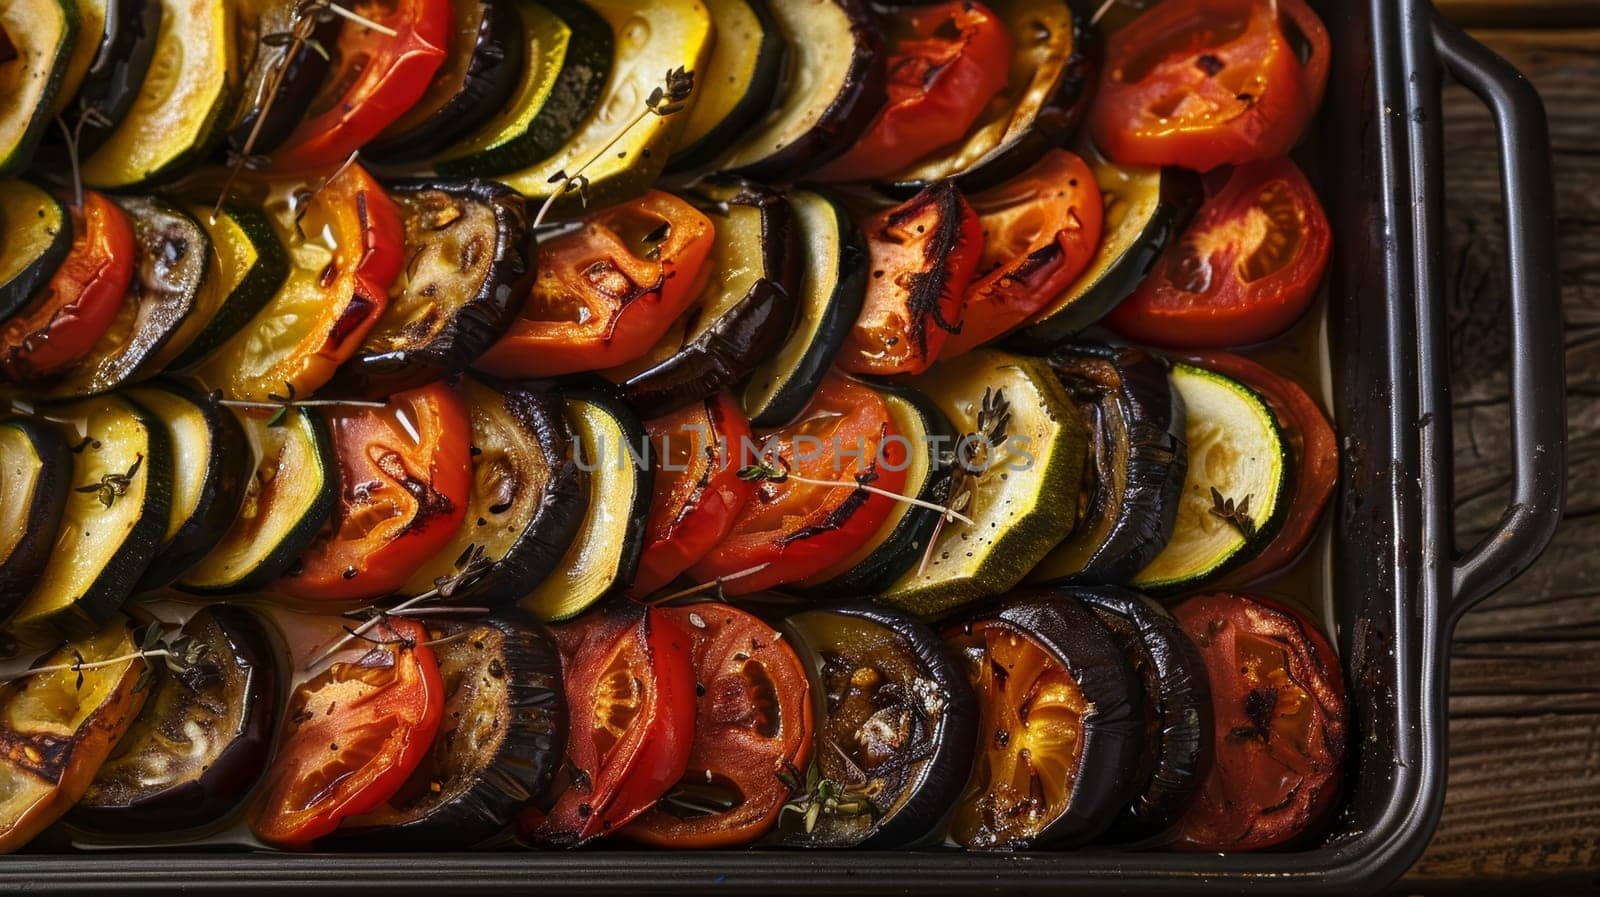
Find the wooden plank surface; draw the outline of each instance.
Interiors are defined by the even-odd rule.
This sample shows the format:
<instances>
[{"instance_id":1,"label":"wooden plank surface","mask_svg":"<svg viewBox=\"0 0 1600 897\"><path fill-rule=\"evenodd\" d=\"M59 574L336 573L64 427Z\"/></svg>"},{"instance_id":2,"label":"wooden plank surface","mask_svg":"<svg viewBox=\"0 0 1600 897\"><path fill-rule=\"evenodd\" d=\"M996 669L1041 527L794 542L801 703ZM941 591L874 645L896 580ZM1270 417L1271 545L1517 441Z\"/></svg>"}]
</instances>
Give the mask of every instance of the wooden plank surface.
<instances>
[{"instance_id":1,"label":"wooden plank surface","mask_svg":"<svg viewBox=\"0 0 1600 897\"><path fill-rule=\"evenodd\" d=\"M1565 322L1571 469L1567 517L1552 546L1532 571L1464 619L1458 631L1451 669L1450 776L1443 821L1424 857L1401 887L1424 892L1588 893L1600 888L1600 29L1553 28L1474 32L1533 80L1545 99L1552 131ZM1448 255L1458 527L1461 544L1468 544L1495 521L1507 496L1508 427L1502 212L1493 124L1476 99L1459 87L1450 87L1445 102ZM1600 15L1600 1L1545 0L1528 5L1529 19L1518 5L1460 0L1454 6L1471 20L1547 24L1546 12L1565 6L1574 26Z\"/></svg>"}]
</instances>

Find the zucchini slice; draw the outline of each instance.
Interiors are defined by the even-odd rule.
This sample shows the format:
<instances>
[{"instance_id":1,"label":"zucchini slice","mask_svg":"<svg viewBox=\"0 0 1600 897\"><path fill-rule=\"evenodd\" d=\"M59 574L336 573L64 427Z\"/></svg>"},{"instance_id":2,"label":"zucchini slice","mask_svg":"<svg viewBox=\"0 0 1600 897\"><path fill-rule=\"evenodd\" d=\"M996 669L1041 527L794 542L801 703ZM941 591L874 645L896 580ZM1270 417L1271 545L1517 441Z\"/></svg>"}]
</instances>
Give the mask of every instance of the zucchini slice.
<instances>
[{"instance_id":1,"label":"zucchini slice","mask_svg":"<svg viewBox=\"0 0 1600 897\"><path fill-rule=\"evenodd\" d=\"M0 616L9 615L34 586L50 555L67 501L72 460L67 444L57 429L34 419L16 418L0 421Z\"/></svg>"},{"instance_id":2,"label":"zucchini slice","mask_svg":"<svg viewBox=\"0 0 1600 897\"><path fill-rule=\"evenodd\" d=\"M598 389L567 391L566 416L576 438L577 466L588 473L588 501L585 517L574 540L555 572L520 600L520 606L545 622L565 620L582 613L602 598L626 587L632 581L643 547L653 482L653 468L641 461L647 437L641 421L626 404Z\"/></svg>"},{"instance_id":3,"label":"zucchini slice","mask_svg":"<svg viewBox=\"0 0 1600 897\"><path fill-rule=\"evenodd\" d=\"M37 582L5 626L23 643L42 643L89 633L108 623L129 596L159 549L168 522L173 480L173 461L165 428L153 414L124 397L112 394L49 409L49 417L64 426L74 447L70 491L50 558Z\"/></svg>"},{"instance_id":4,"label":"zucchini slice","mask_svg":"<svg viewBox=\"0 0 1600 897\"><path fill-rule=\"evenodd\" d=\"M1185 407L1181 396L1170 383L1167 361L1141 348L1084 345L1071 347L1051 356L1051 364L1090 428L1090 441L1082 484L1078 492L1079 519L1071 534L1037 565L1027 580L1031 583L1116 584L1127 582L1150 562L1171 539L1187 468Z\"/></svg>"},{"instance_id":5,"label":"zucchini slice","mask_svg":"<svg viewBox=\"0 0 1600 897\"><path fill-rule=\"evenodd\" d=\"M1103 317L1132 292L1168 244L1187 224L1204 197L1199 175L1182 168L1121 167L1109 161L1086 141L1079 149L1092 168L1103 197L1103 232L1099 247L1082 274L1062 294L1040 310L1021 329L1006 338L1006 343L1024 350L1046 350L1065 341Z\"/></svg>"},{"instance_id":6,"label":"zucchini slice","mask_svg":"<svg viewBox=\"0 0 1600 897\"><path fill-rule=\"evenodd\" d=\"M787 70L778 103L762 120L746 130L740 140L719 162L720 168L763 180L786 183L844 154L869 125L886 101L885 39L873 15L861 0L782 0L771 5L788 48Z\"/></svg>"},{"instance_id":7,"label":"zucchini slice","mask_svg":"<svg viewBox=\"0 0 1600 897\"><path fill-rule=\"evenodd\" d=\"M517 50L524 61L520 79L502 109L483 126L448 149L434 166L441 174L452 176L492 176L534 165L555 153L572 135L601 98L612 64L614 37L607 21L576 0L515 0L510 9L518 24L524 44Z\"/></svg>"},{"instance_id":8,"label":"zucchini slice","mask_svg":"<svg viewBox=\"0 0 1600 897\"><path fill-rule=\"evenodd\" d=\"M70 65L72 53L80 26L76 3L71 0L7 0L0 8L0 39L8 51L0 54L0 178L27 168L55 112L55 104Z\"/></svg>"},{"instance_id":9,"label":"zucchini slice","mask_svg":"<svg viewBox=\"0 0 1600 897\"><path fill-rule=\"evenodd\" d=\"M663 415L704 399L747 376L783 342L794 316L793 288L794 238L788 204L781 196L749 182L721 181L699 186L700 207L714 224L714 241L708 263L715 274L697 302L644 357L605 374L620 382L624 397L635 406L650 409L652 414Z\"/></svg>"},{"instance_id":10,"label":"zucchini slice","mask_svg":"<svg viewBox=\"0 0 1600 897\"><path fill-rule=\"evenodd\" d=\"M338 492L337 462L327 424L309 408L292 408L277 427L251 417L240 418L252 448L254 470L227 530L211 551L180 576L177 588L204 595L263 589L285 572L300 556L333 511Z\"/></svg>"},{"instance_id":11,"label":"zucchini slice","mask_svg":"<svg viewBox=\"0 0 1600 897\"><path fill-rule=\"evenodd\" d=\"M919 562L941 514L934 510L898 501L880 530L850 556L813 577L806 585L808 593L831 600L843 596L872 596L884 590ZM958 437L947 418L928 398L907 386L873 383L874 387L883 397L896 430L908 443L906 477L903 494L940 505L947 501L955 457L954 451Z\"/></svg>"},{"instance_id":12,"label":"zucchini slice","mask_svg":"<svg viewBox=\"0 0 1600 897\"><path fill-rule=\"evenodd\" d=\"M562 193L553 208L557 214L569 214L582 208L611 205L644 193L657 179L686 121L685 115L650 115L628 128L668 72L679 70L696 74L696 88L713 40L710 14L700 0L659 0L645 5L632 0L587 0L587 5L607 23L613 36L612 59L601 99L587 110L582 122L559 148L538 162L499 178L526 196L531 204L540 204L562 187L557 174L601 156L584 169L586 202L576 189Z\"/></svg>"},{"instance_id":13,"label":"zucchini slice","mask_svg":"<svg viewBox=\"0 0 1600 897\"><path fill-rule=\"evenodd\" d=\"M50 193L25 179L0 182L0 225L3 229L0 241L0 322L12 317L46 286L68 254L74 238L73 225L66 205Z\"/></svg>"},{"instance_id":14,"label":"zucchini slice","mask_svg":"<svg viewBox=\"0 0 1600 897\"><path fill-rule=\"evenodd\" d=\"M236 89L235 0L163 0L163 11L154 59L144 78L138 96L129 111L81 167L85 184L102 188L127 188L169 178L203 157L221 136Z\"/></svg>"},{"instance_id":15,"label":"zucchini slice","mask_svg":"<svg viewBox=\"0 0 1600 897\"><path fill-rule=\"evenodd\" d=\"M1096 64L1086 43L1092 36L1083 19L1068 0L992 0L988 5L1009 28L1014 49L1007 84L962 141L923 160L890 180L887 189L894 194L908 196L937 181L953 177L964 192L979 192L1002 182L1027 169L1049 148L1060 145L1075 129L1091 99Z\"/></svg>"},{"instance_id":16,"label":"zucchini slice","mask_svg":"<svg viewBox=\"0 0 1600 897\"><path fill-rule=\"evenodd\" d=\"M526 293L530 244L523 196L496 182L475 180L463 182L407 182L390 186L389 194L401 214L408 262L390 295L387 307L354 356L338 370L330 388L380 397L424 384L465 368L494 344L516 318Z\"/></svg>"},{"instance_id":17,"label":"zucchini slice","mask_svg":"<svg viewBox=\"0 0 1600 897\"><path fill-rule=\"evenodd\" d=\"M944 523L923 567L920 561L882 592L879 601L924 616L937 616L957 606L1009 591L1074 527L1077 503L1065 499L1077 490L1087 446L1087 432L1064 388L1045 361L986 348L940 362L909 382L933 401L962 436L956 443L956 462L961 468L950 488L951 499L975 524Z\"/></svg>"},{"instance_id":18,"label":"zucchini slice","mask_svg":"<svg viewBox=\"0 0 1600 897\"><path fill-rule=\"evenodd\" d=\"M88 638L59 648L33 665L61 668L31 675L0 689L0 742L8 746L0 763L0 853L18 850L67 812L84 794L98 770L133 723L145 703L149 690L137 687L148 663L136 654L138 648L126 619L118 617ZM81 671L71 668L81 660Z\"/></svg>"},{"instance_id":19,"label":"zucchini slice","mask_svg":"<svg viewBox=\"0 0 1600 897\"><path fill-rule=\"evenodd\" d=\"M1267 404L1254 390L1238 381L1206 369L1180 363L1174 365L1170 377L1187 410L1186 437L1189 461L1173 535L1161 552L1133 578L1131 585L1143 591L1160 593L1198 587L1244 561L1272 539L1286 515L1291 479L1291 456L1280 425Z\"/></svg>"},{"instance_id":20,"label":"zucchini slice","mask_svg":"<svg viewBox=\"0 0 1600 897\"><path fill-rule=\"evenodd\" d=\"M61 115L77 94L92 64L108 38L107 29L108 0L74 0L77 23L71 49L65 63L59 88L51 109L53 115Z\"/></svg>"},{"instance_id":21,"label":"zucchini slice","mask_svg":"<svg viewBox=\"0 0 1600 897\"><path fill-rule=\"evenodd\" d=\"M134 276L127 296L112 323L88 355L48 388L53 397L88 396L110 391L135 380L148 378L160 372L154 361L186 321L194 315L206 287L211 241L198 222L180 209L154 197L120 197L116 202L128 215L133 227L137 259Z\"/></svg>"},{"instance_id":22,"label":"zucchini slice","mask_svg":"<svg viewBox=\"0 0 1600 897\"><path fill-rule=\"evenodd\" d=\"M337 47L344 19L336 15L320 18L311 29L310 39L286 62L289 44L269 35L292 34L298 20L299 0L240 0L239 12L242 47L249 50L240 59L242 78L241 100L225 135L229 150L242 154L247 143L253 155L269 154L286 139L310 107L331 66L331 59L311 45L311 40L324 49ZM265 120L257 123L266 109Z\"/></svg>"},{"instance_id":23,"label":"zucchini slice","mask_svg":"<svg viewBox=\"0 0 1600 897\"><path fill-rule=\"evenodd\" d=\"M157 386L138 387L128 391L129 397L156 415L163 424L175 459L168 520L157 554L136 588L141 592L167 584L210 551L223 536L242 499L251 461L249 444L236 417L193 387L173 382Z\"/></svg>"},{"instance_id":24,"label":"zucchini slice","mask_svg":"<svg viewBox=\"0 0 1600 897\"><path fill-rule=\"evenodd\" d=\"M87 156L100 146L133 106L156 53L163 13L161 0L109 0L105 7L105 22L97 52L76 95L76 111L68 113L75 127L82 127L78 148L81 156ZM77 120L84 110L94 109L99 123Z\"/></svg>"},{"instance_id":25,"label":"zucchini slice","mask_svg":"<svg viewBox=\"0 0 1600 897\"><path fill-rule=\"evenodd\" d=\"M498 389L464 377L458 389L466 403L471 423L473 483L463 523L451 542L420 568L401 592L411 596L433 589L439 580L453 576L479 556L491 565L467 586L452 593L451 598L497 605L509 603L544 581L565 557L584 520L588 499L588 478L575 461L562 401L547 394L517 387Z\"/></svg>"},{"instance_id":26,"label":"zucchini slice","mask_svg":"<svg viewBox=\"0 0 1600 897\"><path fill-rule=\"evenodd\" d=\"M526 49L520 20L513 7L518 0L452 0L452 28L448 55L422 97L363 149L369 157L388 163L412 163L422 161L446 148L451 142L483 125L503 109L521 79Z\"/></svg>"},{"instance_id":27,"label":"zucchini slice","mask_svg":"<svg viewBox=\"0 0 1600 897\"><path fill-rule=\"evenodd\" d=\"M864 236L844 206L819 193L797 189L787 195L798 233L797 257L796 319L786 340L769 359L757 367L743 388L742 404L754 427L768 428L783 426L802 412L827 373L861 311L867 283L869 254Z\"/></svg>"},{"instance_id":28,"label":"zucchini slice","mask_svg":"<svg viewBox=\"0 0 1600 897\"><path fill-rule=\"evenodd\" d=\"M147 367L153 371L186 368L197 364L244 326L276 293L288 277L288 257L265 215L256 208L226 203L212 223L212 209L190 205L188 211L205 230L211 245L205 277L196 308Z\"/></svg>"},{"instance_id":29,"label":"zucchini slice","mask_svg":"<svg viewBox=\"0 0 1600 897\"><path fill-rule=\"evenodd\" d=\"M787 49L781 27L765 0L707 0L714 24L715 42L686 124L667 166L668 173L681 172L710 165L728 146L762 118L772 105L783 77Z\"/></svg>"}]
</instances>

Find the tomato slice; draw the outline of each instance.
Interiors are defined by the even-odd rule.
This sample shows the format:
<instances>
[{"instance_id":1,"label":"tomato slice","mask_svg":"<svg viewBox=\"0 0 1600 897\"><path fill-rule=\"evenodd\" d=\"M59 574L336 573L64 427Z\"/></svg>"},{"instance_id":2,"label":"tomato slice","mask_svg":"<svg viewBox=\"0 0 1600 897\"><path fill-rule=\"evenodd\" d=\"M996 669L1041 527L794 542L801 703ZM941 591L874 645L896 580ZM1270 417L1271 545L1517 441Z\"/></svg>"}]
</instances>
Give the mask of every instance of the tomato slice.
<instances>
[{"instance_id":1,"label":"tomato slice","mask_svg":"<svg viewBox=\"0 0 1600 897\"><path fill-rule=\"evenodd\" d=\"M573 846L617 830L648 809L684 775L694 738L696 693L690 636L661 610L623 603L585 617L555 631L562 649L569 720L566 775L571 777L547 815L528 810L519 820L523 834L535 842L557 846Z\"/></svg>"},{"instance_id":2,"label":"tomato slice","mask_svg":"<svg viewBox=\"0 0 1600 897\"><path fill-rule=\"evenodd\" d=\"M1293 609L1268 599L1217 592L1188 599L1173 610L1181 626L1198 647L1207 670L1214 711L1214 760L1195 801L1178 823L1174 848L1210 852L1260 849L1296 840L1327 818L1339 788L1347 736L1348 714L1343 678L1336 654L1316 626Z\"/></svg>"},{"instance_id":3,"label":"tomato slice","mask_svg":"<svg viewBox=\"0 0 1600 897\"><path fill-rule=\"evenodd\" d=\"M1329 224L1315 192L1298 168L1286 158L1236 167L1218 193L1206 200L1180 239L1168 247L1136 290L1110 313L1106 323L1129 339L1172 348L1218 348L1256 343L1281 334L1305 312L1319 286L1329 258L1331 240Z\"/></svg>"},{"instance_id":4,"label":"tomato slice","mask_svg":"<svg viewBox=\"0 0 1600 897\"><path fill-rule=\"evenodd\" d=\"M271 168L281 172L302 172L339 164L391 124L419 100L447 56L452 18L450 0L356 0L342 4L354 12L395 32L393 37L356 22L345 22L341 28L333 68L306 112L306 116L271 156Z\"/></svg>"},{"instance_id":5,"label":"tomato slice","mask_svg":"<svg viewBox=\"0 0 1600 897\"><path fill-rule=\"evenodd\" d=\"M1006 86L1013 49L1007 25L986 6L968 0L926 6L902 7L880 18L893 47L887 59L887 104L848 152L819 171L818 179L836 181L865 180L896 174L932 152L961 139L978 120L988 103Z\"/></svg>"},{"instance_id":6,"label":"tomato slice","mask_svg":"<svg viewBox=\"0 0 1600 897\"><path fill-rule=\"evenodd\" d=\"M645 423L655 475L644 550L629 594L642 597L668 584L716 546L732 528L734 521L754 490L754 484L739 477L739 455L751 436L748 419L729 393L724 392L702 402Z\"/></svg>"},{"instance_id":7,"label":"tomato slice","mask_svg":"<svg viewBox=\"0 0 1600 897\"><path fill-rule=\"evenodd\" d=\"M425 627L414 621L390 617L371 631L380 643L355 662L339 662L296 688L287 710L285 731L251 822L253 832L265 842L284 847L305 847L335 829L343 818L375 810L396 793L429 750L440 723L445 692Z\"/></svg>"},{"instance_id":8,"label":"tomato slice","mask_svg":"<svg viewBox=\"0 0 1600 897\"><path fill-rule=\"evenodd\" d=\"M447 545L464 517L471 482L470 425L465 405L453 390L440 382L394 395L383 408L340 409L328 416L339 464L340 497L330 529L319 535L301 558L299 568L278 581L285 594L307 599L342 600L378 597L398 589L435 553Z\"/></svg>"},{"instance_id":9,"label":"tomato slice","mask_svg":"<svg viewBox=\"0 0 1600 897\"><path fill-rule=\"evenodd\" d=\"M967 290L961 330L950 336L940 354L952 357L1007 333L1066 290L1089 263L1098 247L1102 226L1102 199L1095 175L1084 160L1067 150L1051 149L1039 162L1011 181L971 198L983 231L984 247L977 278Z\"/></svg>"},{"instance_id":10,"label":"tomato slice","mask_svg":"<svg viewBox=\"0 0 1600 897\"><path fill-rule=\"evenodd\" d=\"M1291 503L1279 533L1259 553L1223 578L1225 584L1247 585L1287 568L1303 553L1315 533L1336 485L1339 464L1336 438L1330 422L1315 400L1298 384L1249 359L1229 353L1215 352L1192 355L1193 362L1245 382L1260 394L1282 426L1293 458L1294 481Z\"/></svg>"},{"instance_id":11,"label":"tomato slice","mask_svg":"<svg viewBox=\"0 0 1600 897\"><path fill-rule=\"evenodd\" d=\"M103 194L85 190L82 210L74 210L75 237L70 251L44 291L0 329L0 372L19 382L41 379L65 370L89 352L115 319L131 282L135 261L134 235L126 214Z\"/></svg>"},{"instance_id":12,"label":"tomato slice","mask_svg":"<svg viewBox=\"0 0 1600 897\"><path fill-rule=\"evenodd\" d=\"M714 237L712 221L685 200L654 189L638 199L605 209L587 218L582 228L539 244L538 275L521 315L507 332L477 363L478 368L503 377L544 377L609 368L637 359L655 345L697 296L712 271L708 260Z\"/></svg>"},{"instance_id":13,"label":"tomato slice","mask_svg":"<svg viewBox=\"0 0 1600 897\"><path fill-rule=\"evenodd\" d=\"M736 596L806 579L843 558L875 533L891 512L893 499L857 487L860 482L897 494L904 486L908 444L895 428L883 399L871 388L837 374L828 375L796 422L759 434L767 464L804 478L769 478L759 483L726 538L690 569L691 576L703 582L731 577L721 586L725 593Z\"/></svg>"},{"instance_id":14,"label":"tomato slice","mask_svg":"<svg viewBox=\"0 0 1600 897\"><path fill-rule=\"evenodd\" d=\"M654 806L623 831L626 837L654 846L682 849L728 848L751 843L771 830L790 794L780 775L805 769L810 759L814 714L806 670L793 649L773 628L751 614L721 603L703 603L660 611L693 638L694 669L700 695L692 745L685 774Z\"/></svg>"},{"instance_id":15,"label":"tomato slice","mask_svg":"<svg viewBox=\"0 0 1600 897\"><path fill-rule=\"evenodd\" d=\"M951 181L942 181L929 186L904 203L872 217L861 225L868 241L871 273L862 311L834 362L849 373L886 375L922 373L934 362L949 335L961 329L964 297L983 252L983 234L978 216Z\"/></svg>"},{"instance_id":16,"label":"tomato slice","mask_svg":"<svg viewBox=\"0 0 1600 897\"><path fill-rule=\"evenodd\" d=\"M1106 71L1092 107L1090 123L1095 143L1119 164L1174 165L1206 171L1219 166L1281 157L1291 150L1320 104L1328 73L1330 50L1326 27L1303 0L1163 0L1108 38ZM1296 51L1296 38L1309 49L1304 63Z\"/></svg>"}]
</instances>

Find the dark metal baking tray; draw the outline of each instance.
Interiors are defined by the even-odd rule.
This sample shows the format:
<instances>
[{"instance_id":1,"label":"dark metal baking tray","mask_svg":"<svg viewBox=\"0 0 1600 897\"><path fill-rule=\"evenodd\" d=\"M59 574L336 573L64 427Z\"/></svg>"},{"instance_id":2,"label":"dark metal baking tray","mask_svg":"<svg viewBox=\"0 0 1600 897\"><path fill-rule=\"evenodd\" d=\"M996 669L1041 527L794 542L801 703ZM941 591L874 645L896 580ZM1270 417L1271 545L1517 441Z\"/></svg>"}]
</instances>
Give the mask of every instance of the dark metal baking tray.
<instances>
[{"instance_id":1,"label":"dark metal baking tray","mask_svg":"<svg viewBox=\"0 0 1600 897\"><path fill-rule=\"evenodd\" d=\"M1530 84L1504 62L1439 17L1426 0L1347 0L1320 4L1334 41L1333 68L1319 146L1337 253L1331 276L1330 348L1342 459L1332 547L1338 634L1356 713L1357 739L1346 806L1325 842L1299 850L1237 855L1125 852L1104 849L995 855L955 852L633 852L299 855L268 853L123 853L31 854L0 859L0 891L217 893L290 888L303 893L631 892L916 893L1367 893L1396 879L1420 853L1436 823L1443 795L1448 650L1451 631L1460 614L1525 569L1545 547L1561 514L1565 478L1563 380L1548 139L1542 104ZM1507 320L1511 341L1513 495L1497 528L1476 545L1462 548L1453 539L1448 367L1442 317L1442 157L1439 88L1448 74L1472 89L1492 111L1499 129L1510 272Z\"/></svg>"}]
</instances>

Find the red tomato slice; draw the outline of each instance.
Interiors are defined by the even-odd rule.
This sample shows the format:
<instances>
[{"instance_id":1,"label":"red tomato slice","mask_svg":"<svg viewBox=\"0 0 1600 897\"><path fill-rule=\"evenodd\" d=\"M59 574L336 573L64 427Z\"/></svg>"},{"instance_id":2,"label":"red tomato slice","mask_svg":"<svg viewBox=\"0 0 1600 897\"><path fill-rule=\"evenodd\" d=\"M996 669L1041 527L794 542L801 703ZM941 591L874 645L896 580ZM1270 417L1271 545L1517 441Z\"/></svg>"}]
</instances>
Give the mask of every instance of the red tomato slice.
<instances>
[{"instance_id":1,"label":"red tomato slice","mask_svg":"<svg viewBox=\"0 0 1600 897\"><path fill-rule=\"evenodd\" d=\"M293 597L328 600L348 600L378 597L400 588L432 555L447 545L464 517L471 481L470 426L466 408L456 393L441 382L394 395L386 407L339 410L328 416L339 461L340 499L329 531L319 535L301 558L300 569L279 580L279 589Z\"/></svg>"},{"instance_id":2,"label":"red tomato slice","mask_svg":"<svg viewBox=\"0 0 1600 897\"><path fill-rule=\"evenodd\" d=\"M804 412L793 423L761 435L761 444L774 446L766 459L777 467L814 483L793 477L760 482L724 540L689 570L692 577L704 583L742 573L721 586L726 594L741 595L807 579L846 556L874 534L892 511L893 499L856 487L861 482L897 494L904 487L907 445L894 426L882 398L869 387L833 373L824 380Z\"/></svg>"},{"instance_id":3,"label":"red tomato slice","mask_svg":"<svg viewBox=\"0 0 1600 897\"><path fill-rule=\"evenodd\" d=\"M712 271L708 259L714 236L712 221L684 200L654 189L644 196L589 216L582 228L539 244L538 275L522 313L502 339L477 361L479 369L509 377L545 377L614 367L639 358L652 348L697 296Z\"/></svg>"},{"instance_id":4,"label":"red tomato slice","mask_svg":"<svg viewBox=\"0 0 1600 897\"><path fill-rule=\"evenodd\" d=\"M617 830L654 805L664 792L683 777L694 737L696 689L690 637L661 610L623 602L555 630L562 649L569 716L567 767L570 779L547 815L530 810L519 819L523 835L536 842L556 846L573 846Z\"/></svg>"},{"instance_id":5,"label":"red tomato slice","mask_svg":"<svg viewBox=\"0 0 1600 897\"><path fill-rule=\"evenodd\" d=\"M861 225L868 241L871 273L862 311L835 360L837 367L850 373L884 375L922 373L934 362L950 334L961 329L964 297L983 252L983 237L979 217L950 180L930 185L905 203L870 218Z\"/></svg>"},{"instance_id":6,"label":"red tomato slice","mask_svg":"<svg viewBox=\"0 0 1600 897\"><path fill-rule=\"evenodd\" d=\"M1194 363L1240 380L1258 391L1282 426L1293 458L1294 484L1287 516L1279 532L1262 551L1223 578L1224 584L1247 585L1287 568L1303 553L1313 536L1336 485L1339 464L1335 433L1320 406L1300 385L1251 360L1230 353L1212 352L1191 356Z\"/></svg>"},{"instance_id":7,"label":"red tomato slice","mask_svg":"<svg viewBox=\"0 0 1600 897\"><path fill-rule=\"evenodd\" d=\"M302 172L339 164L397 119L419 100L447 56L452 18L450 0L345 0L344 7L397 33L393 37L352 21L342 24L332 70L299 125L271 156L271 169L280 172Z\"/></svg>"},{"instance_id":8,"label":"red tomato slice","mask_svg":"<svg viewBox=\"0 0 1600 897\"><path fill-rule=\"evenodd\" d=\"M953 357L1009 332L1066 290L1093 258L1100 240L1102 225L1102 198L1092 170L1079 156L1065 150L1052 148L1039 162L1011 181L971 198L983 231L984 251L978 267L978 277L967 290L961 330L950 336L941 352L942 357Z\"/></svg>"},{"instance_id":9,"label":"red tomato slice","mask_svg":"<svg viewBox=\"0 0 1600 897\"><path fill-rule=\"evenodd\" d=\"M335 830L343 818L375 810L396 793L429 750L440 723L445 693L426 628L414 621L390 617L372 630L372 638L382 643L354 662L338 662L294 690L287 712L285 731L251 821L252 830L264 841L281 847L302 848Z\"/></svg>"},{"instance_id":10,"label":"red tomato slice","mask_svg":"<svg viewBox=\"0 0 1600 897\"><path fill-rule=\"evenodd\" d=\"M1286 158L1237 167L1218 193L1206 200L1180 239L1168 247L1136 290L1110 313L1106 324L1129 339L1171 348L1222 348L1259 342L1281 334L1305 312L1319 286L1329 258L1331 240L1329 224L1315 192L1298 168Z\"/></svg>"},{"instance_id":11,"label":"red tomato slice","mask_svg":"<svg viewBox=\"0 0 1600 897\"><path fill-rule=\"evenodd\" d=\"M842 181L874 179L898 173L928 154L962 138L977 121L987 105L1006 86L1013 48L1005 23L983 4L964 0L928 6L901 7L882 18L893 48L887 60L887 104L852 148L817 174L819 180Z\"/></svg>"},{"instance_id":12,"label":"red tomato slice","mask_svg":"<svg viewBox=\"0 0 1600 897\"><path fill-rule=\"evenodd\" d=\"M727 535L755 487L738 476L740 452L752 435L747 417L728 392L646 423L655 475L644 550L629 595L646 596L669 583L717 545Z\"/></svg>"},{"instance_id":13,"label":"red tomato slice","mask_svg":"<svg viewBox=\"0 0 1600 897\"><path fill-rule=\"evenodd\" d=\"M0 372L19 382L41 379L65 370L88 353L114 321L130 285L135 263L134 235L126 214L105 195L85 190L82 210L74 210L74 243L46 289L0 329Z\"/></svg>"},{"instance_id":14,"label":"red tomato slice","mask_svg":"<svg viewBox=\"0 0 1600 897\"><path fill-rule=\"evenodd\" d=\"M1172 847L1183 850L1222 852L1261 849L1297 840L1327 819L1340 785L1349 720L1343 677L1336 653L1314 624L1289 607L1264 598L1218 593L1189 598L1174 609L1174 616L1198 648L1206 668L1214 710L1214 760L1195 799L1179 821Z\"/></svg>"},{"instance_id":15,"label":"red tomato slice","mask_svg":"<svg viewBox=\"0 0 1600 897\"><path fill-rule=\"evenodd\" d=\"M625 837L654 846L681 849L729 848L749 844L771 830L790 795L779 774L808 768L811 752L813 712L808 675L798 656L773 628L751 614L722 603L705 603L661 610L693 639L694 670L700 693L694 735L685 775L654 806L624 830Z\"/></svg>"},{"instance_id":16,"label":"red tomato slice","mask_svg":"<svg viewBox=\"0 0 1600 897\"><path fill-rule=\"evenodd\" d=\"M1120 164L1175 165L1206 172L1218 166L1281 157L1291 150L1319 106L1327 78L1330 51L1328 34L1322 22L1302 0L1163 0L1108 38L1105 72L1089 119L1095 143ZM1309 57L1302 63L1291 34L1309 47Z\"/></svg>"}]
</instances>

